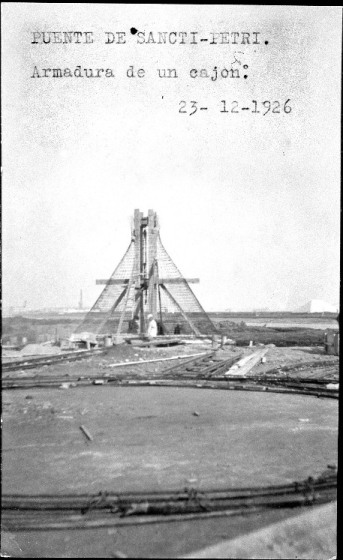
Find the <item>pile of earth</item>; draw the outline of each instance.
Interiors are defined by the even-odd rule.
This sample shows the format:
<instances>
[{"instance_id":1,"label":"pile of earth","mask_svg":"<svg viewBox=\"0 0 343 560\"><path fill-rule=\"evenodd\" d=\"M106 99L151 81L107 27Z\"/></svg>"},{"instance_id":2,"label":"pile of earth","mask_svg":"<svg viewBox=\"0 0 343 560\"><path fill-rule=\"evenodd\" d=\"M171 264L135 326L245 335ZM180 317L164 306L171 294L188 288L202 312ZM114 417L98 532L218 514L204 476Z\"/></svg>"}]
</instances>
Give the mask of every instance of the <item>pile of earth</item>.
<instances>
[{"instance_id":1,"label":"pile of earth","mask_svg":"<svg viewBox=\"0 0 343 560\"><path fill-rule=\"evenodd\" d=\"M275 327L249 326L242 322L231 326L224 326L217 325L221 333L226 335L236 341L237 346L244 346L249 345L250 341L263 344L274 344L277 346L324 346L324 330L318 329L295 327Z\"/></svg>"}]
</instances>

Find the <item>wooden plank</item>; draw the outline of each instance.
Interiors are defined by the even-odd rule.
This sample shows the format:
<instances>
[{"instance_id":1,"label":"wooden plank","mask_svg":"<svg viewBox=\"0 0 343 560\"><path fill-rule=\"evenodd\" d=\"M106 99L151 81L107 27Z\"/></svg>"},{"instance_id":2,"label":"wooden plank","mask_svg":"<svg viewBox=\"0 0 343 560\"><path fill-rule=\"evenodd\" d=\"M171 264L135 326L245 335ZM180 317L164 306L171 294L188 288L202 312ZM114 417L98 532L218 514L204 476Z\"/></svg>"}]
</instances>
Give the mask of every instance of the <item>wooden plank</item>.
<instances>
[{"instance_id":1,"label":"wooden plank","mask_svg":"<svg viewBox=\"0 0 343 560\"><path fill-rule=\"evenodd\" d=\"M175 360L190 358L193 358L205 355L208 353L206 352L202 352L200 353L190 354L174 356L170 357L154 359L150 360L145 360L126 362L122 362L111 364L110 364L106 367L111 367L111 368L127 366L136 365L143 365L148 363L161 362Z\"/></svg>"},{"instance_id":2,"label":"wooden plank","mask_svg":"<svg viewBox=\"0 0 343 560\"><path fill-rule=\"evenodd\" d=\"M96 281L96 285L105 285L109 284L112 285L123 284L127 284L129 283L129 279L125 278L121 279L97 279Z\"/></svg>"},{"instance_id":3,"label":"wooden plank","mask_svg":"<svg viewBox=\"0 0 343 560\"><path fill-rule=\"evenodd\" d=\"M185 281L188 283L199 283L201 279L197 278L161 278L159 281L160 284L166 284L164 283L175 284L179 284L184 282Z\"/></svg>"},{"instance_id":4,"label":"wooden plank","mask_svg":"<svg viewBox=\"0 0 343 560\"><path fill-rule=\"evenodd\" d=\"M243 376L247 374L257 363L261 361L262 357L268 352L268 349L262 349L240 360L241 365L239 365L239 362L233 366L228 370L225 375L236 375Z\"/></svg>"},{"instance_id":5,"label":"wooden plank","mask_svg":"<svg viewBox=\"0 0 343 560\"><path fill-rule=\"evenodd\" d=\"M80 429L84 434L89 441L93 441L93 437L92 436L88 430L84 425L80 425Z\"/></svg>"},{"instance_id":6,"label":"wooden plank","mask_svg":"<svg viewBox=\"0 0 343 560\"><path fill-rule=\"evenodd\" d=\"M124 304L122 312L120 318L118 326L116 336L116 340L118 344L120 342L119 341L122 325L125 317L128 300L131 290L133 281L134 273L134 266L133 269L131 276L130 281L127 287L128 288L125 288L126 292Z\"/></svg>"},{"instance_id":7,"label":"wooden plank","mask_svg":"<svg viewBox=\"0 0 343 560\"><path fill-rule=\"evenodd\" d=\"M197 278L163 278L159 279L159 284L163 284L167 283L172 284L181 284L185 281L188 283L199 283L201 279ZM120 278L113 279L109 278L111 279L97 279L96 281L96 285L108 285L106 284L113 285L122 284L124 285L129 283L129 279L128 278L124 278L120 279Z\"/></svg>"},{"instance_id":8,"label":"wooden plank","mask_svg":"<svg viewBox=\"0 0 343 560\"><path fill-rule=\"evenodd\" d=\"M166 339L165 341L164 337L159 338L161 339L154 338L146 340L141 340L137 339L131 341L131 345L135 347L149 347L154 346L156 347L161 346L166 346L183 345L184 343L182 340L178 339Z\"/></svg>"}]
</instances>

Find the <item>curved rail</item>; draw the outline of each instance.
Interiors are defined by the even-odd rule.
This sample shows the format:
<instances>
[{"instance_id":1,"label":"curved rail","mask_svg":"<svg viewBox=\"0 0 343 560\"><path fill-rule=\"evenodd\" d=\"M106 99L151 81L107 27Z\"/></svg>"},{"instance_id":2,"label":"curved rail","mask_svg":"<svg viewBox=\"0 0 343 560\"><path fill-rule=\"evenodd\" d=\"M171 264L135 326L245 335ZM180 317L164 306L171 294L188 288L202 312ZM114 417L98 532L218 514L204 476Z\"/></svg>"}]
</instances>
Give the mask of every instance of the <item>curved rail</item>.
<instances>
[{"instance_id":1,"label":"curved rail","mask_svg":"<svg viewBox=\"0 0 343 560\"><path fill-rule=\"evenodd\" d=\"M130 524L160 520L160 516L177 516L181 519L190 514L226 514L236 515L258 510L284 507L288 508L325 503L336 500L337 477L336 473L326 472L315 480L311 477L305 480L285 485L261 487L234 488L218 490L200 490L193 488L186 488L182 491L145 493L126 493L116 494L109 492L101 492L97 494L81 494L32 496L24 495L8 495L2 497L3 523L9 531L85 528Z\"/></svg>"},{"instance_id":2,"label":"curved rail","mask_svg":"<svg viewBox=\"0 0 343 560\"><path fill-rule=\"evenodd\" d=\"M322 378L309 378L301 379L265 376L244 377L230 376L222 377L200 378L177 377L162 378L161 374L154 376L150 374L148 378L140 378L136 375L127 374L124 379L108 377L104 375L92 376L85 376L76 378L62 376L27 378L4 378L2 384L2 389L13 390L40 388L57 388L65 386L67 388L77 388L89 386L146 386L202 388L224 390L259 391L297 394L338 399L338 389L335 384L331 389L332 379Z\"/></svg>"},{"instance_id":3,"label":"curved rail","mask_svg":"<svg viewBox=\"0 0 343 560\"><path fill-rule=\"evenodd\" d=\"M336 500L337 486L337 475L333 467L316 479L312 478L290 484L276 486L201 490L189 487L177 492L131 493L115 494L107 491L98 494L24 495L4 495L2 499L3 523L10 531L89 528L180 520L228 515L240 515L272 508L290 508L324 503ZM126 374L121 378L116 374L74 378L62 376L38 376L34 378L4 378L3 389L19 389L57 387L67 381L70 387L82 387L96 384L116 386L153 386L205 388L209 389L263 391L307 395L338 399L338 386L332 383L332 377L294 377L288 374L307 366L303 363L289 369L287 375L279 375L280 371L275 369L263 374L242 377L223 375L227 368L240 357L223 361L213 360L215 354L211 353L205 357L185 362L158 374L150 374L148 379L136 374Z\"/></svg>"},{"instance_id":4,"label":"curved rail","mask_svg":"<svg viewBox=\"0 0 343 560\"><path fill-rule=\"evenodd\" d=\"M100 349L87 350L64 352L60 354L36 357L24 357L20 360L15 360L8 362L4 362L2 365L3 372L12 371L16 371L40 367L57 364L63 362L75 361L90 357L94 355L105 354L108 350L108 348L98 348Z\"/></svg>"}]
</instances>

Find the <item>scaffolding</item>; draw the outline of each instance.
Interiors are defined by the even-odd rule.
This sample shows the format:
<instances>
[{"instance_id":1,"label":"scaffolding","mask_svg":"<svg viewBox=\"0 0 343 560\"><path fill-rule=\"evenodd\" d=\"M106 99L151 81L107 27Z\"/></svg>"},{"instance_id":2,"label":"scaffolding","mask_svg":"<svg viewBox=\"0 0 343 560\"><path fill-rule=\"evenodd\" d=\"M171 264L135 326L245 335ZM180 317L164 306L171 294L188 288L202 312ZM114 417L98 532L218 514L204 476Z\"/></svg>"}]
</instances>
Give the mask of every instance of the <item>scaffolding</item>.
<instances>
[{"instance_id":1,"label":"scaffolding","mask_svg":"<svg viewBox=\"0 0 343 560\"><path fill-rule=\"evenodd\" d=\"M184 278L162 244L157 213L149 209L147 217L137 209L134 213L133 231L128 249L109 279L96 281L97 284L106 285L93 306L75 332L92 331L90 332L119 336L125 332L135 332L143 336L146 331L147 314L151 314L158 323L158 335L177 334L212 334L217 332L215 327L188 284L199 282L196 278Z\"/></svg>"}]
</instances>

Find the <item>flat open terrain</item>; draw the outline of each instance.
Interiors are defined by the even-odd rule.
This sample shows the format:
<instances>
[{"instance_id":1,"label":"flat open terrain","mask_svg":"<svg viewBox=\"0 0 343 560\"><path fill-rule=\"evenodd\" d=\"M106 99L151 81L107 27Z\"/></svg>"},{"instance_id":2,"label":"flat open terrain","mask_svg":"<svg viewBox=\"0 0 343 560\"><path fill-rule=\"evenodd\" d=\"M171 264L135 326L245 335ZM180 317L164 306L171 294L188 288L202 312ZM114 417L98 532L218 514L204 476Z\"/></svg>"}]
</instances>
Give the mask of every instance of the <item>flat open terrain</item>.
<instances>
[{"instance_id":1,"label":"flat open terrain","mask_svg":"<svg viewBox=\"0 0 343 560\"><path fill-rule=\"evenodd\" d=\"M328 463L337 462L337 401L294 395L247 393L186 388L136 387L89 387L69 390L43 390L6 392L4 396L4 416L2 481L4 493L61 493L66 492L133 491L179 489L189 485L205 488L286 483L322 473ZM79 426L85 425L93 437L93 441L88 441Z\"/></svg>"},{"instance_id":2,"label":"flat open terrain","mask_svg":"<svg viewBox=\"0 0 343 560\"><path fill-rule=\"evenodd\" d=\"M337 314L320 314L310 313L306 314L269 312L271 313L209 313L210 318L219 330L235 340L240 346L248 344L251 339L256 343L273 343L279 346L321 346L324 342L324 330L329 329L338 330ZM42 342L59 338L69 337L76 329L84 317L84 313L74 313L56 314L39 313L22 316L4 317L2 334L4 344L21 344L23 336L31 343ZM173 333L173 315L167 320L171 321L169 328L169 333Z\"/></svg>"},{"instance_id":3,"label":"flat open terrain","mask_svg":"<svg viewBox=\"0 0 343 560\"><path fill-rule=\"evenodd\" d=\"M34 494L137 490L227 487L231 486L275 484L319 475L329 463L337 463L337 433L338 411L337 401L307 396L225 391L192 388L148 387L118 387L109 385L59 389L30 389L3 391L2 493L23 493ZM39 557L114 557L118 550L132 557L173 557L237 536L297 513L280 509L253 515L180 522L106 529L88 530L5 533L6 550L14 556ZM171 348L139 349L126 345L110 348L107 354L90 357L86 360L15 372L21 377L33 377L63 375L66 381L89 375L107 375L122 378L129 374L144 378L159 374L177 362L159 362L110 368L110 364L162 358L211 350L211 345L193 344ZM305 369L298 375L313 375L310 364L316 362L330 363L330 371L338 365L338 357L324 355L323 348L268 348L267 362L256 367L260 371L302 363ZM249 353L255 349L228 347L217 352L218 358L225 359L242 352ZM87 428L94 440L88 441L80 429L81 424Z\"/></svg>"}]
</instances>

